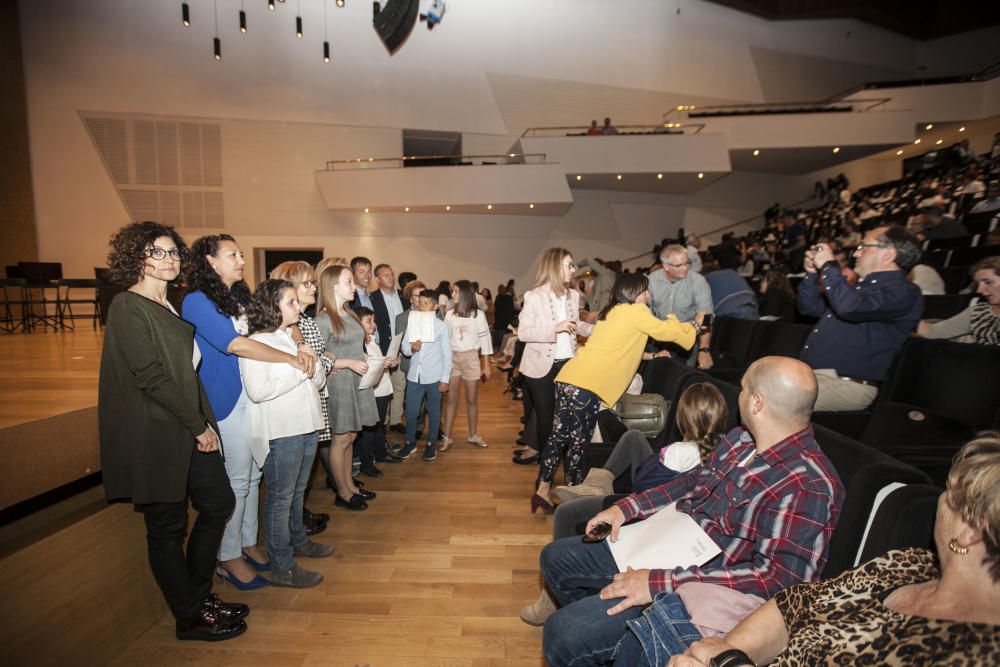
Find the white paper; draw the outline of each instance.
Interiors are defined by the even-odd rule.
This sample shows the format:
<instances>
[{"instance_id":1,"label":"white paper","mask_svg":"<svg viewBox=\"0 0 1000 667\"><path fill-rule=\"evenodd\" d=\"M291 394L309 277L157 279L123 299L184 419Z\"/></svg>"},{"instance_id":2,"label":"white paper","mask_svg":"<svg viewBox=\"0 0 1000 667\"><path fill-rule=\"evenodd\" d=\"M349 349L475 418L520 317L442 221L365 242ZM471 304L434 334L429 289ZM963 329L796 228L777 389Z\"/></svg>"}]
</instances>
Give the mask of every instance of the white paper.
<instances>
[{"instance_id":1,"label":"white paper","mask_svg":"<svg viewBox=\"0 0 1000 667\"><path fill-rule=\"evenodd\" d=\"M392 337L389 346L385 355L386 360L398 357L401 344L402 332Z\"/></svg>"},{"instance_id":2,"label":"white paper","mask_svg":"<svg viewBox=\"0 0 1000 667\"><path fill-rule=\"evenodd\" d=\"M384 370L385 358L376 358L369 356L367 361L368 365L368 371L362 376L358 390L368 389L378 384Z\"/></svg>"},{"instance_id":3,"label":"white paper","mask_svg":"<svg viewBox=\"0 0 1000 667\"><path fill-rule=\"evenodd\" d=\"M411 310L408 320L407 329L408 342L412 343L418 341L425 343L434 342L435 338L434 333L434 321L436 318L436 312L416 311Z\"/></svg>"},{"instance_id":4,"label":"white paper","mask_svg":"<svg viewBox=\"0 0 1000 667\"><path fill-rule=\"evenodd\" d=\"M620 529L617 542L609 542L608 546L621 572L625 572L629 566L635 569L672 569L702 565L721 553L720 549L697 523L688 515L678 511L673 503L640 522L624 526Z\"/></svg>"}]
</instances>

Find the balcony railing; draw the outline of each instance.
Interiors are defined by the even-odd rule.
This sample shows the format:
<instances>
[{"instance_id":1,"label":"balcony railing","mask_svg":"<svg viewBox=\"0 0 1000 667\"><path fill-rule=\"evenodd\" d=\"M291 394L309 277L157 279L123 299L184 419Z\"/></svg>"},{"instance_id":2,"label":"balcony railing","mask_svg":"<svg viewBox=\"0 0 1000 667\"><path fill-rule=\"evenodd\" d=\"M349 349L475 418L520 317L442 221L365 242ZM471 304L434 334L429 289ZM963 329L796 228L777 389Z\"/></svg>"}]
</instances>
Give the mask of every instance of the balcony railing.
<instances>
[{"instance_id":1,"label":"balcony railing","mask_svg":"<svg viewBox=\"0 0 1000 667\"><path fill-rule=\"evenodd\" d=\"M377 169L409 167L459 166L527 164L541 164L546 162L546 153L517 153L512 152L503 154L477 155L443 155L353 158L327 161L325 171L366 169Z\"/></svg>"},{"instance_id":2,"label":"balcony railing","mask_svg":"<svg viewBox=\"0 0 1000 667\"><path fill-rule=\"evenodd\" d=\"M620 136L655 135L698 134L705 126L700 123L665 122L660 124L646 125L620 125L614 126L615 132L611 134L588 135L591 126L570 126L534 127L526 129L522 134L522 138L528 137L585 136Z\"/></svg>"}]
</instances>

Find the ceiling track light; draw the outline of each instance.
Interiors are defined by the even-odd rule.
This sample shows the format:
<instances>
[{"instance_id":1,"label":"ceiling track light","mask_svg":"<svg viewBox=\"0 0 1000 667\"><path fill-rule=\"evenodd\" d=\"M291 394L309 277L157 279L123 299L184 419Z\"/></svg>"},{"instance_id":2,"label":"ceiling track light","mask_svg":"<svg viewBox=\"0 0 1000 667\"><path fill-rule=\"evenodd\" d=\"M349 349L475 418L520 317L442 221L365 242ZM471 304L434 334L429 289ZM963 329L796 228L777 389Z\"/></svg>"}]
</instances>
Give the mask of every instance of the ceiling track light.
<instances>
[{"instance_id":1,"label":"ceiling track light","mask_svg":"<svg viewBox=\"0 0 1000 667\"><path fill-rule=\"evenodd\" d=\"M296 16L296 37L300 40L303 36L303 24L301 16Z\"/></svg>"},{"instance_id":2,"label":"ceiling track light","mask_svg":"<svg viewBox=\"0 0 1000 667\"><path fill-rule=\"evenodd\" d=\"M932 123L928 123L925 127L924 129L927 131L928 131L932 130L934 126L933 125Z\"/></svg>"},{"instance_id":3,"label":"ceiling track light","mask_svg":"<svg viewBox=\"0 0 1000 667\"><path fill-rule=\"evenodd\" d=\"M331 59L330 54L330 45L328 41L323 41L323 60L325 63L329 63Z\"/></svg>"},{"instance_id":4,"label":"ceiling track light","mask_svg":"<svg viewBox=\"0 0 1000 667\"><path fill-rule=\"evenodd\" d=\"M246 34L247 32L247 23L246 14L245 10L241 9L239 13L239 28L241 33Z\"/></svg>"},{"instance_id":5,"label":"ceiling track light","mask_svg":"<svg viewBox=\"0 0 1000 667\"><path fill-rule=\"evenodd\" d=\"M345 6L345 0L336 0L336 6L342 8Z\"/></svg>"},{"instance_id":6,"label":"ceiling track light","mask_svg":"<svg viewBox=\"0 0 1000 667\"><path fill-rule=\"evenodd\" d=\"M267 0L267 7L269 11L274 11L275 9L275 4L274 0Z\"/></svg>"},{"instance_id":7,"label":"ceiling track light","mask_svg":"<svg viewBox=\"0 0 1000 667\"><path fill-rule=\"evenodd\" d=\"M213 51L215 60L220 61L222 57L221 50L221 41L219 37L215 37L213 40Z\"/></svg>"},{"instance_id":8,"label":"ceiling track light","mask_svg":"<svg viewBox=\"0 0 1000 667\"><path fill-rule=\"evenodd\" d=\"M183 26L188 27L191 25L190 18L190 13L189 4L185 1L182 5L182 22Z\"/></svg>"},{"instance_id":9,"label":"ceiling track light","mask_svg":"<svg viewBox=\"0 0 1000 667\"><path fill-rule=\"evenodd\" d=\"M697 175L698 180L699 179L703 179L704 178L704 174L703 172L699 172Z\"/></svg>"},{"instance_id":10,"label":"ceiling track light","mask_svg":"<svg viewBox=\"0 0 1000 667\"><path fill-rule=\"evenodd\" d=\"M324 20L324 31L323 54L323 59L324 63L330 63L330 47L328 39L328 7L327 0L323 0Z\"/></svg>"}]
</instances>

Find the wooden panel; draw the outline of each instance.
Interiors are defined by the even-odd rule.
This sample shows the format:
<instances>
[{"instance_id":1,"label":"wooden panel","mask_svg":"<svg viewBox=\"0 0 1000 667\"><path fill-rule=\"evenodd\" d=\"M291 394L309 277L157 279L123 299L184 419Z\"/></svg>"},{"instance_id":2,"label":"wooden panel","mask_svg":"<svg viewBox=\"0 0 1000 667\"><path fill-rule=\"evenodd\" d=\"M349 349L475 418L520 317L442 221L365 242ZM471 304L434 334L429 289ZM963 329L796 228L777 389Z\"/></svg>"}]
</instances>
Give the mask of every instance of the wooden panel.
<instances>
[{"instance_id":1,"label":"wooden panel","mask_svg":"<svg viewBox=\"0 0 1000 667\"><path fill-rule=\"evenodd\" d=\"M3 647L4 663L11 665L106 665L165 614L166 606L149 570L146 553L143 520L130 505L114 505L0 561L0 643Z\"/></svg>"}]
</instances>

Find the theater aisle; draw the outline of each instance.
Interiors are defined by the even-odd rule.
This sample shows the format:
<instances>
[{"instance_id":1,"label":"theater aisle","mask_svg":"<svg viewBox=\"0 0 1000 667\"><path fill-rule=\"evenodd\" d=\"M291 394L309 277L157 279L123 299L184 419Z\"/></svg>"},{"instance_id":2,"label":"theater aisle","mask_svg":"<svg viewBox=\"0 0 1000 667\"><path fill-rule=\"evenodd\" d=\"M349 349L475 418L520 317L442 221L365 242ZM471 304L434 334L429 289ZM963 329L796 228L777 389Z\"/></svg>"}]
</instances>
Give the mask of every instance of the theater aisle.
<instances>
[{"instance_id":1,"label":"theater aisle","mask_svg":"<svg viewBox=\"0 0 1000 667\"><path fill-rule=\"evenodd\" d=\"M432 463L423 463L418 454L399 465L381 464L385 478L365 481L368 488L380 494L367 511L354 513L332 508L332 494L316 479L307 504L313 510L331 513L330 528L313 539L336 546L331 559L302 561L305 567L323 572L326 581L312 589L268 588L241 593L228 584L215 586L224 599L251 604L248 633L237 639L217 644L175 641L169 615L125 651L114 664L346 665L541 666L541 629L528 626L517 617L521 606L536 599L540 584L537 556L541 546L550 541L552 518L529 513L529 501L537 468L512 465L510 460L522 406L503 393L505 378L500 373L480 388L480 432L490 444L485 450L467 443L464 406L456 419L456 443Z\"/></svg>"}]
</instances>

